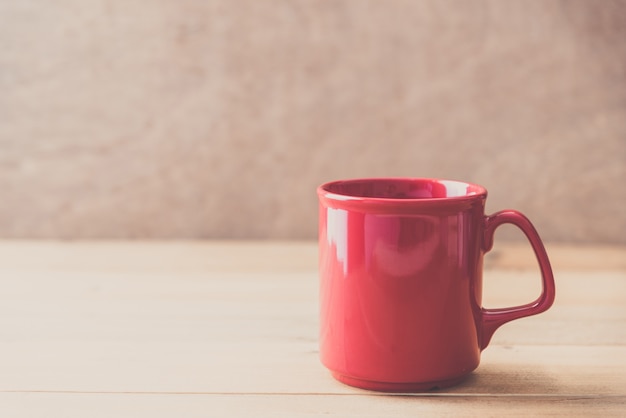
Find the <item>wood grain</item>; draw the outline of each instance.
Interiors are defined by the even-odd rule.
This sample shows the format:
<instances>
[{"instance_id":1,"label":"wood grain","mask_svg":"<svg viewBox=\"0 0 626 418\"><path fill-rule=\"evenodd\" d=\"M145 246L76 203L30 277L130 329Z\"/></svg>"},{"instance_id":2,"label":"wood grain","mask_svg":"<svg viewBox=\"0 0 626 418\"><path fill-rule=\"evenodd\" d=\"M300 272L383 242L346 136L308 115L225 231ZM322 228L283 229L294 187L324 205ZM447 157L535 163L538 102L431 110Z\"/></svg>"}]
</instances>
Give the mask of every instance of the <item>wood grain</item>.
<instances>
[{"instance_id":1,"label":"wood grain","mask_svg":"<svg viewBox=\"0 0 626 418\"><path fill-rule=\"evenodd\" d=\"M87 409L90 416L287 416L397 416L431 415L500 416L504 415L621 416L626 409L626 270L621 266L618 255L626 255L626 248L550 247L550 252L560 254L556 275L558 301L546 314L509 323L496 332L491 345L483 352L481 365L466 381L450 390L408 395L388 395L359 390L335 382L319 362L317 343L317 296L316 245L312 242L29 242L5 241L0 242L0 411L7 416L82 417ZM485 274L489 306L509 305L534 294L538 280L536 267L524 264L525 250L502 245ZM579 268L586 254L594 254L598 269L588 260Z\"/></svg>"}]
</instances>

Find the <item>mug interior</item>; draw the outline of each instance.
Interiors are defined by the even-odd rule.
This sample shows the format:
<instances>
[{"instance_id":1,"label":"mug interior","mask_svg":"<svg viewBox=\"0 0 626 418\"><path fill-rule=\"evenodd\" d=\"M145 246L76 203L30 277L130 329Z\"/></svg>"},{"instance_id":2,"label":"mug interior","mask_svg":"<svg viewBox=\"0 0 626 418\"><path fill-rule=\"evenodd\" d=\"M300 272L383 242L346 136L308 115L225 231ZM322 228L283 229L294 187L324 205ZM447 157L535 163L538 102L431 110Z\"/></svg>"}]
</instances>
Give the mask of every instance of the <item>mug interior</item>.
<instances>
[{"instance_id":1,"label":"mug interior","mask_svg":"<svg viewBox=\"0 0 626 418\"><path fill-rule=\"evenodd\" d=\"M474 184L456 181L432 179L388 178L379 178L377 179L361 179L338 181L325 184L321 188L328 192L339 195L361 198L390 199L442 199L472 196L480 194L486 194L486 190L482 187Z\"/></svg>"}]
</instances>

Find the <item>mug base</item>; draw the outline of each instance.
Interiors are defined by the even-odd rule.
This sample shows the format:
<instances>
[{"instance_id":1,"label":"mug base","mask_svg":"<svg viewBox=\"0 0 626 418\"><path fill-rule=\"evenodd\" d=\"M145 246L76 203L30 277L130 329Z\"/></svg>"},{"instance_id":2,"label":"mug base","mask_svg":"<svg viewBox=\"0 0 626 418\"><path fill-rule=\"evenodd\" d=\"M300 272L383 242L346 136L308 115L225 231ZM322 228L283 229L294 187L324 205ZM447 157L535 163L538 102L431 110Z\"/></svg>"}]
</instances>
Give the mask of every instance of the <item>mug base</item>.
<instances>
[{"instance_id":1,"label":"mug base","mask_svg":"<svg viewBox=\"0 0 626 418\"><path fill-rule=\"evenodd\" d=\"M333 377L337 380L347 385L363 389L375 391L386 392L405 393L424 392L437 390L453 386L462 382L467 376L467 375L439 381L425 382L405 382L401 383L387 382L380 382L356 378L348 376L335 372L331 372Z\"/></svg>"}]
</instances>

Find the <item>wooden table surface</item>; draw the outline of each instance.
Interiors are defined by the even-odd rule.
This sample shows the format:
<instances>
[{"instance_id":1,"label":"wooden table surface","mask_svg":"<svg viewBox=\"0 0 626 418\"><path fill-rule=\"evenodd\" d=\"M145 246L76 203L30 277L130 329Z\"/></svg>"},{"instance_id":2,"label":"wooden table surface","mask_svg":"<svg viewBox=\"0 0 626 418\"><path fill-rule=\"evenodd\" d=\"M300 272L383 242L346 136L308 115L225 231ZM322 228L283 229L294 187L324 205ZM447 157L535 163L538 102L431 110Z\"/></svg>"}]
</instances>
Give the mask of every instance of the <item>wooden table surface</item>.
<instances>
[{"instance_id":1,"label":"wooden table surface","mask_svg":"<svg viewBox=\"0 0 626 418\"><path fill-rule=\"evenodd\" d=\"M557 301L548 313L507 324L496 333L490 346L483 353L480 367L461 385L443 391L406 395L374 393L336 383L319 362L317 340L317 250L314 242L104 242L0 241L0 417L218 417L225 416L266 417L333 416L343 417L440 416L626 416L626 247L570 247L548 245L557 283ZM484 303L491 308L530 301L539 291L540 281L533 256L527 246L497 244L486 260Z\"/></svg>"}]
</instances>

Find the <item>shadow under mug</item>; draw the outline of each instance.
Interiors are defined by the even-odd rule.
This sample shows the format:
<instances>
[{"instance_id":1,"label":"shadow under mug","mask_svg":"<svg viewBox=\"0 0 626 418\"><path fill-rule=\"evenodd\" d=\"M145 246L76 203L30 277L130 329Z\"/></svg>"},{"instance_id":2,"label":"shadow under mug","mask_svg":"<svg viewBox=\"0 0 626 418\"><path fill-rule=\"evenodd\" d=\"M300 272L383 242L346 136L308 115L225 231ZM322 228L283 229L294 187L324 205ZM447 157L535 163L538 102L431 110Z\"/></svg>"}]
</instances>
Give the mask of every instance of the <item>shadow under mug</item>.
<instances>
[{"instance_id":1,"label":"shadow under mug","mask_svg":"<svg viewBox=\"0 0 626 418\"><path fill-rule=\"evenodd\" d=\"M514 210L501 211L489 216L484 213L487 190L478 185L450 180L398 178L373 178L330 182L319 186L320 342L321 361L340 382L365 389L398 392L414 392L446 387L458 383L479 365L481 351L488 345L495 330L506 322L546 311L555 299L555 285L548 257L536 230L525 216ZM536 255L542 277L542 293L534 302L510 308L490 309L482 308L482 264L484 254L492 249L495 228L505 223L516 225L526 235Z\"/></svg>"}]
</instances>

